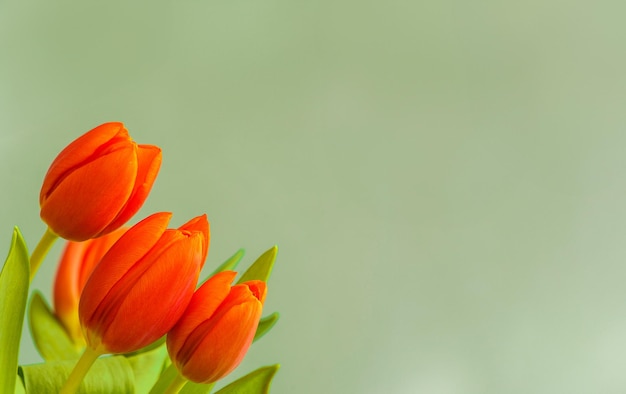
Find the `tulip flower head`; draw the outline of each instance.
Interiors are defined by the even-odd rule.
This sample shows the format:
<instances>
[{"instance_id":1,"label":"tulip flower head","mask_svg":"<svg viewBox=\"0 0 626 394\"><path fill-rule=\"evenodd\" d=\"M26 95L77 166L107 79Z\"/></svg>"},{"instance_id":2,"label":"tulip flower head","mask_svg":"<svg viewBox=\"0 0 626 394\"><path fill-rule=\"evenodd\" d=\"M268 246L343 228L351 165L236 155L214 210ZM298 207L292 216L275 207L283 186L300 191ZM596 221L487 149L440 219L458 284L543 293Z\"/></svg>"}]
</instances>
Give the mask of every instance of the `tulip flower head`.
<instances>
[{"instance_id":1,"label":"tulip flower head","mask_svg":"<svg viewBox=\"0 0 626 394\"><path fill-rule=\"evenodd\" d=\"M166 229L171 213L156 213L133 226L113 245L93 271L82 292L79 307L79 316L87 344L100 353L124 353L134 351L148 345L166 334L173 326L185 310L194 292L200 271L206 258L209 242L209 226L206 215L196 217L177 229Z\"/></svg>"},{"instance_id":2,"label":"tulip flower head","mask_svg":"<svg viewBox=\"0 0 626 394\"><path fill-rule=\"evenodd\" d=\"M184 378L199 383L212 383L227 375L240 364L252 342L260 319L267 289L265 282L254 280L231 286L236 273L231 271L224 271L215 275L205 282L194 294L185 313L167 336L167 346L170 357L180 373Z\"/></svg>"},{"instance_id":3,"label":"tulip flower head","mask_svg":"<svg viewBox=\"0 0 626 394\"><path fill-rule=\"evenodd\" d=\"M130 137L127 130L121 122L104 123L86 133L68 145L56 158L51 165L44 179L39 198L41 210L40 215L52 232L68 240L81 241L104 235L122 226L138 211L147 197L160 168L161 160L161 149L151 145L137 145Z\"/></svg>"},{"instance_id":4,"label":"tulip flower head","mask_svg":"<svg viewBox=\"0 0 626 394\"><path fill-rule=\"evenodd\" d=\"M57 270L54 285L53 297L55 313L76 345L85 345L79 321L78 312L79 299L84 286L92 271L112 245L125 233L126 228L121 228L101 237L81 242L68 241L62 254Z\"/></svg>"}]
</instances>

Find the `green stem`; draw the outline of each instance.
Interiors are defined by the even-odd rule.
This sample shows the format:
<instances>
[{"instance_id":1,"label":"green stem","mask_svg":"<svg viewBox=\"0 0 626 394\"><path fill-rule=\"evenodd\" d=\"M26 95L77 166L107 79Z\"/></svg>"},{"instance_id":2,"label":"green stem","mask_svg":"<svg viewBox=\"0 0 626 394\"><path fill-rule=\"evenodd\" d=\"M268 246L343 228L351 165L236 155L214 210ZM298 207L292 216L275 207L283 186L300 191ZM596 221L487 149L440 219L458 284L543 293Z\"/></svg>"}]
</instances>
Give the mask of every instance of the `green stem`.
<instances>
[{"instance_id":1,"label":"green stem","mask_svg":"<svg viewBox=\"0 0 626 394\"><path fill-rule=\"evenodd\" d=\"M32 281L37 271L49 250L56 240L59 237L47 227L46 231L37 245L33 251L30 260L30 281Z\"/></svg>"},{"instance_id":2,"label":"green stem","mask_svg":"<svg viewBox=\"0 0 626 394\"><path fill-rule=\"evenodd\" d=\"M62 394L72 394L76 393L82 381L92 365L101 354L101 353L89 347L87 347L70 374L65 384L59 393Z\"/></svg>"},{"instance_id":3,"label":"green stem","mask_svg":"<svg viewBox=\"0 0 626 394\"><path fill-rule=\"evenodd\" d=\"M187 380L178 373L177 373L174 379L169 386L165 389L164 394L178 394L183 387L184 387L187 382Z\"/></svg>"}]
</instances>

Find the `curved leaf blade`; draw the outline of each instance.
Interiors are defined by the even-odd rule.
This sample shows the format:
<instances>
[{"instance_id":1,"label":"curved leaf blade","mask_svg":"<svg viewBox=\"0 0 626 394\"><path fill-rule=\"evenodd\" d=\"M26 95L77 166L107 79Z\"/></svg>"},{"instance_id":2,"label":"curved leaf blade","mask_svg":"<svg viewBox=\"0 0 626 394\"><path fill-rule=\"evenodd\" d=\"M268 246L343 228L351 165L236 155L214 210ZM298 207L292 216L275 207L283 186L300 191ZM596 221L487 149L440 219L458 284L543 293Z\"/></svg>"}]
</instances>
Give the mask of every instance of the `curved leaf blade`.
<instances>
[{"instance_id":1,"label":"curved leaf blade","mask_svg":"<svg viewBox=\"0 0 626 394\"><path fill-rule=\"evenodd\" d=\"M265 394L269 393L271 382L274 376L280 367L280 364L270 366L262 367L235 381L224 387L214 394Z\"/></svg>"},{"instance_id":2,"label":"curved leaf blade","mask_svg":"<svg viewBox=\"0 0 626 394\"><path fill-rule=\"evenodd\" d=\"M135 379L131 365L127 358L122 356L99 358L92 366L79 387L78 393L87 394L103 394L108 393L122 394L135 393ZM67 379L77 361L70 360L53 361L42 364L38 364L19 367L19 373L22 378L27 393L58 393Z\"/></svg>"},{"instance_id":3,"label":"curved leaf blade","mask_svg":"<svg viewBox=\"0 0 626 394\"><path fill-rule=\"evenodd\" d=\"M178 372L176 368L173 364L170 364L161 374L158 380L153 386L149 392L149 394L157 394L164 393L169 386L175 378L177 376Z\"/></svg>"},{"instance_id":4,"label":"curved leaf blade","mask_svg":"<svg viewBox=\"0 0 626 394\"><path fill-rule=\"evenodd\" d=\"M73 343L65 329L46 302L40 292L34 291L29 306L29 325L32 337L36 347L43 359L47 361L70 360L78 359L83 349L82 347Z\"/></svg>"},{"instance_id":5,"label":"curved leaf blade","mask_svg":"<svg viewBox=\"0 0 626 394\"><path fill-rule=\"evenodd\" d=\"M22 380L20 376L19 378L19 374L16 379L15 389L14 394L27 394L25 390L23 381Z\"/></svg>"},{"instance_id":6,"label":"curved leaf blade","mask_svg":"<svg viewBox=\"0 0 626 394\"><path fill-rule=\"evenodd\" d=\"M256 341L266 334L277 322L280 316L278 312L275 312L265 317L260 320L253 341Z\"/></svg>"},{"instance_id":7,"label":"curved leaf blade","mask_svg":"<svg viewBox=\"0 0 626 394\"><path fill-rule=\"evenodd\" d=\"M165 369L157 381L149 392L149 394L160 394L165 392L178 374L176 367L172 364L167 368ZM180 390L180 394L209 394L214 386L214 383L206 384L201 384L188 381Z\"/></svg>"},{"instance_id":8,"label":"curved leaf blade","mask_svg":"<svg viewBox=\"0 0 626 394\"><path fill-rule=\"evenodd\" d=\"M167 351L166 346L162 343L160 346L156 347L151 350L147 350L141 353L138 353L132 356L124 355L127 359L133 371L135 379L135 394L145 394L149 393L154 384L158 381L167 358Z\"/></svg>"},{"instance_id":9,"label":"curved leaf blade","mask_svg":"<svg viewBox=\"0 0 626 394\"><path fill-rule=\"evenodd\" d=\"M234 270L245 255L245 249L240 249L233 255L223 263L214 270L210 276L212 276L220 272L228 270Z\"/></svg>"},{"instance_id":10,"label":"curved leaf blade","mask_svg":"<svg viewBox=\"0 0 626 394\"><path fill-rule=\"evenodd\" d=\"M237 282L239 284L251 280L260 280L266 282L269 278L271 274L278 251L278 248L275 244L274 246L262 254L246 271Z\"/></svg>"},{"instance_id":11,"label":"curved leaf blade","mask_svg":"<svg viewBox=\"0 0 626 394\"><path fill-rule=\"evenodd\" d=\"M19 229L15 227L12 238L11 245L7 258L0 274L0 350L0 393L10 393L15 391L16 385L19 347L28 293L30 278L30 269L28 251Z\"/></svg>"},{"instance_id":12,"label":"curved leaf blade","mask_svg":"<svg viewBox=\"0 0 626 394\"><path fill-rule=\"evenodd\" d=\"M197 383L189 381L183 387L180 392L180 394L210 394L213 387L215 383L203 384Z\"/></svg>"}]
</instances>

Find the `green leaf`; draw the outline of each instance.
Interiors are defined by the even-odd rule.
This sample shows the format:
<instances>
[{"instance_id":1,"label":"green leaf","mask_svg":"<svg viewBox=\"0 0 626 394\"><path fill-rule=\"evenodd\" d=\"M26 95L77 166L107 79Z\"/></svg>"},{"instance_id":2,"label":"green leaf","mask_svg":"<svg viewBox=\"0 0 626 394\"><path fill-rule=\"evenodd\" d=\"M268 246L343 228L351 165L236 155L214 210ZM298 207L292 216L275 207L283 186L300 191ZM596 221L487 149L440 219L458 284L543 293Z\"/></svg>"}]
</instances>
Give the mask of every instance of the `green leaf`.
<instances>
[{"instance_id":1,"label":"green leaf","mask_svg":"<svg viewBox=\"0 0 626 394\"><path fill-rule=\"evenodd\" d=\"M176 367L172 364L163 372L158 380L149 393L152 394L160 394L164 392L174 380L178 374ZM209 394L214 386L214 383L208 384L201 384L188 381L180 391L180 394Z\"/></svg>"},{"instance_id":2,"label":"green leaf","mask_svg":"<svg viewBox=\"0 0 626 394\"><path fill-rule=\"evenodd\" d=\"M175 366L172 364L162 372L157 382L153 386L149 393L152 394L159 394L164 392L169 386L176 376L177 376L178 372Z\"/></svg>"},{"instance_id":3,"label":"green leaf","mask_svg":"<svg viewBox=\"0 0 626 394\"><path fill-rule=\"evenodd\" d=\"M27 248L18 228L16 227L13 232L10 250L0 275L0 393L9 393L15 391L16 384L19 347L29 287L30 268Z\"/></svg>"},{"instance_id":4,"label":"green leaf","mask_svg":"<svg viewBox=\"0 0 626 394\"><path fill-rule=\"evenodd\" d=\"M243 257L245 253L245 249L239 249L236 253L215 269L210 276L212 276L220 272L228 270L234 270Z\"/></svg>"},{"instance_id":5,"label":"green leaf","mask_svg":"<svg viewBox=\"0 0 626 394\"><path fill-rule=\"evenodd\" d=\"M253 340L256 341L268 332L276 323L279 319L280 316L278 312L275 312L265 317L260 320Z\"/></svg>"},{"instance_id":6,"label":"green leaf","mask_svg":"<svg viewBox=\"0 0 626 394\"><path fill-rule=\"evenodd\" d=\"M240 278L237 283L242 283L251 280L259 280L267 282L272 270L276 257L278 251L278 247L276 245L271 248L265 252L256 260Z\"/></svg>"},{"instance_id":7,"label":"green leaf","mask_svg":"<svg viewBox=\"0 0 626 394\"><path fill-rule=\"evenodd\" d=\"M127 359L133 371L135 378L135 394L149 393L154 384L157 382L160 376L167 357L167 351L165 345L161 345L151 350L142 352L132 356L127 356Z\"/></svg>"},{"instance_id":8,"label":"green leaf","mask_svg":"<svg viewBox=\"0 0 626 394\"><path fill-rule=\"evenodd\" d=\"M265 394L269 393L270 385L273 378L281 365L277 364L276 365L259 368L253 372L235 381L224 387L214 394Z\"/></svg>"},{"instance_id":9,"label":"green leaf","mask_svg":"<svg viewBox=\"0 0 626 394\"><path fill-rule=\"evenodd\" d=\"M16 382L14 394L26 394L26 393L22 379L18 375L16 379Z\"/></svg>"},{"instance_id":10,"label":"green leaf","mask_svg":"<svg viewBox=\"0 0 626 394\"><path fill-rule=\"evenodd\" d=\"M36 347L43 359L47 361L70 360L78 359L82 353L83 347L74 344L70 338L66 330L47 304L40 292L34 291L29 306L29 324L31 333Z\"/></svg>"},{"instance_id":11,"label":"green leaf","mask_svg":"<svg viewBox=\"0 0 626 394\"><path fill-rule=\"evenodd\" d=\"M189 381L185 385L180 392L180 394L209 394L214 387L215 383L206 384L202 384Z\"/></svg>"},{"instance_id":12,"label":"green leaf","mask_svg":"<svg viewBox=\"0 0 626 394\"><path fill-rule=\"evenodd\" d=\"M199 287L210 278L216 274L223 271L230 270L234 270L237 266L243 257L245 253L245 249L239 249L236 253L229 258L219 266L209 275L201 281L198 282L197 287Z\"/></svg>"},{"instance_id":13,"label":"green leaf","mask_svg":"<svg viewBox=\"0 0 626 394\"><path fill-rule=\"evenodd\" d=\"M124 394L134 393L135 379L131 365L127 358L122 356L99 358L92 366L79 387L78 393L101 394L107 393ZM76 362L75 360L66 360L62 361L53 361L42 364L38 364L19 367L19 373L23 380L27 393L58 393L67 379Z\"/></svg>"}]
</instances>

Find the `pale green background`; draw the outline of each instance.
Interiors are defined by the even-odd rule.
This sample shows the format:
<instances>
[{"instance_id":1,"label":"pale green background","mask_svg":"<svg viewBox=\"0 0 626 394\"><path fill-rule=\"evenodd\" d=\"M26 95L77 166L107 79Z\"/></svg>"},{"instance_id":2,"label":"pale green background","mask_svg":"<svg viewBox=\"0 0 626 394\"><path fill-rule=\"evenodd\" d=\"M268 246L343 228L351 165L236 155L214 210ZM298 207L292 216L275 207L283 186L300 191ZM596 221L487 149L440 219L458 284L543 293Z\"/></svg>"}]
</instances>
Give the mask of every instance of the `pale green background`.
<instances>
[{"instance_id":1,"label":"pale green background","mask_svg":"<svg viewBox=\"0 0 626 394\"><path fill-rule=\"evenodd\" d=\"M213 226L208 266L213 267L240 247L247 248L246 264L276 242L281 250L270 286L266 312L280 311L283 317L273 332L254 346L234 377L265 364L282 363L272 393L424 393L428 394L537 393L626 393L626 110L626 4L619 1L359 1L207 0L174 2L10 1L0 2L0 159L2 256L7 252L12 226L19 224L31 249L45 228L38 218L38 191L49 163L68 142L101 122L123 120L137 141L163 147L163 169L146 204L133 221L159 210L174 211L173 226L206 211ZM49 295L58 244L33 284ZM20 362L32 363L40 360L26 336Z\"/></svg>"}]
</instances>

